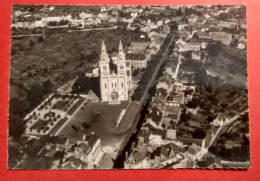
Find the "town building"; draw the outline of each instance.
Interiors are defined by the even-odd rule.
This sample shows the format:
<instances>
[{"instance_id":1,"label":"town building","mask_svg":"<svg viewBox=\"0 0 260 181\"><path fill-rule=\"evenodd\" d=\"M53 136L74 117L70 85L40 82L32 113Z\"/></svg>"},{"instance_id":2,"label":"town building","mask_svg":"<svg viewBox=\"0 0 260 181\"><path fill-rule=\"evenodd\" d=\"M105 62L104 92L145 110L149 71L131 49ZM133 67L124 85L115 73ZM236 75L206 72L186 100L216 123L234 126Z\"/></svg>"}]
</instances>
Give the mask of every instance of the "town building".
<instances>
[{"instance_id":1,"label":"town building","mask_svg":"<svg viewBox=\"0 0 260 181\"><path fill-rule=\"evenodd\" d=\"M126 56L123 50L123 46L121 41L120 40L119 46L119 50L118 54L115 55L110 58L108 54L107 55L106 47L104 42L103 40L101 51L99 63L100 75L100 85L101 97L101 101L108 101L111 103L120 103L120 101L130 100L129 99L129 92L131 91L132 87L132 82L131 69L130 62L126 60Z\"/></svg>"}]
</instances>

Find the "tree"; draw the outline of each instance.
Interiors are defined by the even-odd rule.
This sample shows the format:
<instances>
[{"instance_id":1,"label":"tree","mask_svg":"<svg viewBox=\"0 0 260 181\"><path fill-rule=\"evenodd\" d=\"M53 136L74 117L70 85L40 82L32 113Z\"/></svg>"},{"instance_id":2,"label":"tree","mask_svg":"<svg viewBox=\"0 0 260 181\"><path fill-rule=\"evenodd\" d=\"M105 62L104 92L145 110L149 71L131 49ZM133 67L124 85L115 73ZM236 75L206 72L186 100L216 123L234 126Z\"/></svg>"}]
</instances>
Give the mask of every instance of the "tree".
<instances>
[{"instance_id":1,"label":"tree","mask_svg":"<svg viewBox=\"0 0 260 181\"><path fill-rule=\"evenodd\" d=\"M181 8L179 8L176 13L176 16L182 16L183 14Z\"/></svg>"},{"instance_id":2,"label":"tree","mask_svg":"<svg viewBox=\"0 0 260 181\"><path fill-rule=\"evenodd\" d=\"M53 84L52 83L49 79L45 81L42 83L42 91L44 95L46 95L50 94L53 90Z\"/></svg>"},{"instance_id":3,"label":"tree","mask_svg":"<svg viewBox=\"0 0 260 181\"><path fill-rule=\"evenodd\" d=\"M86 94L87 94L90 89L91 89L93 84L90 78L85 76L80 76L75 82L72 87L72 93L79 94L83 93Z\"/></svg>"},{"instance_id":4,"label":"tree","mask_svg":"<svg viewBox=\"0 0 260 181\"><path fill-rule=\"evenodd\" d=\"M30 41L30 45L31 47L35 44L34 43L31 39Z\"/></svg>"},{"instance_id":5,"label":"tree","mask_svg":"<svg viewBox=\"0 0 260 181\"><path fill-rule=\"evenodd\" d=\"M194 78L196 83L199 85L207 86L207 84L208 76L206 71L205 68L201 68L203 69L199 70L195 73L195 77Z\"/></svg>"},{"instance_id":6,"label":"tree","mask_svg":"<svg viewBox=\"0 0 260 181\"><path fill-rule=\"evenodd\" d=\"M28 103L26 100L21 100L18 98L15 97L11 98L9 102L10 108L9 108L11 112L16 114L21 115L22 118L29 109L30 107L29 101Z\"/></svg>"},{"instance_id":7,"label":"tree","mask_svg":"<svg viewBox=\"0 0 260 181\"><path fill-rule=\"evenodd\" d=\"M201 139L205 138L206 134L204 130L202 129L197 129L192 135L193 138L196 139Z\"/></svg>"},{"instance_id":8,"label":"tree","mask_svg":"<svg viewBox=\"0 0 260 181\"><path fill-rule=\"evenodd\" d=\"M27 101L30 103L31 107L35 107L42 102L43 98L42 86L38 83L33 83L27 94Z\"/></svg>"},{"instance_id":9,"label":"tree","mask_svg":"<svg viewBox=\"0 0 260 181\"><path fill-rule=\"evenodd\" d=\"M39 43L43 41L43 37L41 35L38 39L38 41Z\"/></svg>"}]
</instances>

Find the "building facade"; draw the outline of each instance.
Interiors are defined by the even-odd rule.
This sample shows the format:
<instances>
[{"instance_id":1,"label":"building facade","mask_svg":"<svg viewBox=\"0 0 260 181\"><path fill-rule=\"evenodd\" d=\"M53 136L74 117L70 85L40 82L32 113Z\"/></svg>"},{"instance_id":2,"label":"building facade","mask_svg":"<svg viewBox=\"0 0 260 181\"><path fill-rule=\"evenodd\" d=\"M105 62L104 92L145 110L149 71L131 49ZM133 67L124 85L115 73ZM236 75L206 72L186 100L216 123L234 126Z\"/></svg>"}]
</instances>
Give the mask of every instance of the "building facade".
<instances>
[{"instance_id":1,"label":"building facade","mask_svg":"<svg viewBox=\"0 0 260 181\"><path fill-rule=\"evenodd\" d=\"M120 101L130 100L129 99L129 91L131 91L132 87L131 69L130 62L126 60L126 57L123 48L122 42L120 40L119 47L119 52L115 56L111 57L107 54L106 47L104 42L102 42L102 46L101 51L99 64L100 74L100 83L101 101L108 101L111 103L120 103Z\"/></svg>"}]
</instances>

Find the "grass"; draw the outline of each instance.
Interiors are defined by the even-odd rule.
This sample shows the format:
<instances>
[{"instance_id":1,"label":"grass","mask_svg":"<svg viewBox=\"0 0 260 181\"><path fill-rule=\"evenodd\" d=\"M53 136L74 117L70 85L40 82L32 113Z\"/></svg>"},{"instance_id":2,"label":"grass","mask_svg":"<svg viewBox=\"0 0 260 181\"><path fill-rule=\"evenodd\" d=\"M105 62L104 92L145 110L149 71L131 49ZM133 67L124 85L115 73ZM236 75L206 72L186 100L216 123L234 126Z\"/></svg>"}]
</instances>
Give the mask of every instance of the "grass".
<instances>
[{"instance_id":1,"label":"grass","mask_svg":"<svg viewBox=\"0 0 260 181\"><path fill-rule=\"evenodd\" d=\"M35 129L40 129L44 128L47 124L47 121L45 121L40 119L30 128Z\"/></svg>"},{"instance_id":2,"label":"grass","mask_svg":"<svg viewBox=\"0 0 260 181\"><path fill-rule=\"evenodd\" d=\"M65 111L66 105L70 102L68 101L59 101L51 108L56 109L58 109L64 111Z\"/></svg>"}]
</instances>

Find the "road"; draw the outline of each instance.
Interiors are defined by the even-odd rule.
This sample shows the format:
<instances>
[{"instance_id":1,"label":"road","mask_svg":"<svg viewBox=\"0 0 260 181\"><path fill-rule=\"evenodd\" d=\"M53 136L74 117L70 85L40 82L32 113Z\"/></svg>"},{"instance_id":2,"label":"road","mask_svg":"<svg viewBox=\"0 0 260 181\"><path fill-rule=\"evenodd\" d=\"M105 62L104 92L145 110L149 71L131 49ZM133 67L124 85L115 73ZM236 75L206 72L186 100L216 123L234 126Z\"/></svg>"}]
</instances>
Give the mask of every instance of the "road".
<instances>
[{"instance_id":1,"label":"road","mask_svg":"<svg viewBox=\"0 0 260 181\"><path fill-rule=\"evenodd\" d=\"M137 121L135 125L124 123L126 122L131 123L133 122L134 124L134 121L130 121L128 120L136 119L138 116L142 108L142 107L147 99L148 93L149 88L153 86L153 83L154 85L156 81L156 77L160 68L162 64L163 63L167 60L168 56L168 49L170 45L171 45L175 38L174 35L166 48L165 52L164 52L162 57L157 66L149 82L148 83L143 95L139 101L139 102L136 101L132 102L122 120L117 129L118 130L122 130L120 129L124 128L127 130L132 127L136 128L134 127L137 125Z\"/></svg>"},{"instance_id":2,"label":"road","mask_svg":"<svg viewBox=\"0 0 260 181\"><path fill-rule=\"evenodd\" d=\"M234 124L239 117L243 114L249 111L249 109L247 109L242 112L236 115L230 119L225 122L224 123L220 128L219 126L219 128L215 134L212 138L208 146L208 148L213 145L216 141L217 140L218 140L220 136L228 130L230 126Z\"/></svg>"},{"instance_id":3,"label":"road","mask_svg":"<svg viewBox=\"0 0 260 181\"><path fill-rule=\"evenodd\" d=\"M143 95L139 101L132 101L129 106L126 112L117 128L114 130L112 130L111 134L120 134L122 138L118 141L116 145L107 146L103 148L102 148L108 155L108 157L106 158L101 166L101 168L105 168L104 164L105 165L111 165L111 159L113 160L117 159L117 158L119 154L124 148L127 144L132 134L136 133L136 128L141 115L140 113L142 109L142 108L146 101L148 96L148 91L151 86L156 83L156 77L161 66L167 59L168 57L168 49L169 47L173 42L175 38L174 35L165 50L162 57L158 63L158 64L149 82L148 83Z\"/></svg>"},{"instance_id":4,"label":"road","mask_svg":"<svg viewBox=\"0 0 260 181\"><path fill-rule=\"evenodd\" d=\"M207 155L208 150L211 146L215 144L222 134L223 134L229 130L229 129L237 120L240 116L248 112L250 110L248 109L247 109L242 112L236 115L230 119L223 123L223 125L219 127L212 137L211 138L208 145L199 152L196 154L196 158L197 160L201 160L206 153Z\"/></svg>"}]
</instances>

